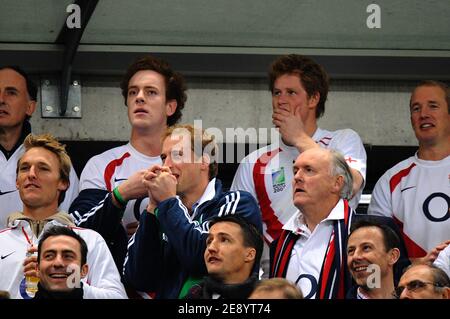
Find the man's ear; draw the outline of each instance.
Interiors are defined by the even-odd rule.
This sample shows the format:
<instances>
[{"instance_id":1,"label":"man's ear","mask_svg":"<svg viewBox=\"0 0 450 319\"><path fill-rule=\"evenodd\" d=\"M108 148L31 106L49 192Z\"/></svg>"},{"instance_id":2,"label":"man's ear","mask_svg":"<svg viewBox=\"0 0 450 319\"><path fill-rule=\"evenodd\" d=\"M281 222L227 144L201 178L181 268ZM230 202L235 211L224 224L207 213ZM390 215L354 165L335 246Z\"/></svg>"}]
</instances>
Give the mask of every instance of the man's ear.
<instances>
[{"instance_id":1,"label":"man's ear","mask_svg":"<svg viewBox=\"0 0 450 319\"><path fill-rule=\"evenodd\" d=\"M203 154L202 157L202 170L209 170L209 166L211 162L210 156L207 154Z\"/></svg>"},{"instance_id":2,"label":"man's ear","mask_svg":"<svg viewBox=\"0 0 450 319\"><path fill-rule=\"evenodd\" d=\"M246 249L245 262L251 262L255 260L256 256L256 249L254 248L248 248Z\"/></svg>"},{"instance_id":3,"label":"man's ear","mask_svg":"<svg viewBox=\"0 0 450 319\"><path fill-rule=\"evenodd\" d=\"M335 194L339 194L339 198L340 196L341 191L344 186L344 177L341 175L339 175L334 177L335 178L333 187L333 191Z\"/></svg>"},{"instance_id":4,"label":"man's ear","mask_svg":"<svg viewBox=\"0 0 450 319\"><path fill-rule=\"evenodd\" d=\"M448 287L443 287L441 288L442 290L443 299L450 299L450 288Z\"/></svg>"},{"instance_id":5,"label":"man's ear","mask_svg":"<svg viewBox=\"0 0 450 319\"><path fill-rule=\"evenodd\" d=\"M175 99L168 101L166 104L166 116L168 117L172 115L176 112L177 106L177 101Z\"/></svg>"},{"instance_id":6,"label":"man's ear","mask_svg":"<svg viewBox=\"0 0 450 319\"><path fill-rule=\"evenodd\" d=\"M315 92L310 98L309 96L308 103L308 108L316 108L320 100L320 94L319 92Z\"/></svg>"},{"instance_id":7,"label":"man's ear","mask_svg":"<svg viewBox=\"0 0 450 319\"><path fill-rule=\"evenodd\" d=\"M69 187L69 183L65 181L61 180L60 180L58 184L58 190L61 191L66 191Z\"/></svg>"},{"instance_id":8,"label":"man's ear","mask_svg":"<svg viewBox=\"0 0 450 319\"><path fill-rule=\"evenodd\" d=\"M389 265L394 265L398 260L400 256L400 250L397 248L392 248L389 252Z\"/></svg>"},{"instance_id":9,"label":"man's ear","mask_svg":"<svg viewBox=\"0 0 450 319\"><path fill-rule=\"evenodd\" d=\"M26 111L26 113L29 117L30 116L34 113L36 106L36 101L29 101L28 104Z\"/></svg>"},{"instance_id":10,"label":"man's ear","mask_svg":"<svg viewBox=\"0 0 450 319\"><path fill-rule=\"evenodd\" d=\"M89 269L88 264L85 264L81 267L80 272L80 278L85 278L87 276Z\"/></svg>"}]
</instances>

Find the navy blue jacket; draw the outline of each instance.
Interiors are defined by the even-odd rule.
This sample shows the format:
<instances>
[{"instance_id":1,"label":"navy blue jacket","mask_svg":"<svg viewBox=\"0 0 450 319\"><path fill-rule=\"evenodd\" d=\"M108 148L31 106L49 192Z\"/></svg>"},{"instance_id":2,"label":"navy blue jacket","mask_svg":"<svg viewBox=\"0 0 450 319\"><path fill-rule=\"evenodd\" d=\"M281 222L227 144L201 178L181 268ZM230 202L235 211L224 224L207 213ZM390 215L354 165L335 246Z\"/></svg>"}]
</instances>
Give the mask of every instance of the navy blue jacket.
<instances>
[{"instance_id":1,"label":"navy blue jacket","mask_svg":"<svg viewBox=\"0 0 450 319\"><path fill-rule=\"evenodd\" d=\"M126 283L138 291L147 292L159 299L173 299L178 297L183 285L188 278L201 278L207 274L206 266L204 262L204 254L209 228L209 221L217 215L238 214L262 231L261 214L257 202L250 193L243 191L232 191L223 193L220 180L216 180L214 198L201 204L198 208L193 220L189 216L188 211L179 198L174 197L161 202L158 206L157 216L146 212L141 215L139 228L129 242L127 255L124 267L124 275Z\"/></svg>"},{"instance_id":2,"label":"navy blue jacket","mask_svg":"<svg viewBox=\"0 0 450 319\"><path fill-rule=\"evenodd\" d=\"M110 250L120 274L122 274L124 261L127 249L128 236L125 229L122 224L122 217L125 211L115 206L112 201L112 194L106 190L96 189L85 189L79 193L78 197L72 202L69 212L75 220L75 224L80 227L92 229L98 232L105 240Z\"/></svg>"}]
</instances>

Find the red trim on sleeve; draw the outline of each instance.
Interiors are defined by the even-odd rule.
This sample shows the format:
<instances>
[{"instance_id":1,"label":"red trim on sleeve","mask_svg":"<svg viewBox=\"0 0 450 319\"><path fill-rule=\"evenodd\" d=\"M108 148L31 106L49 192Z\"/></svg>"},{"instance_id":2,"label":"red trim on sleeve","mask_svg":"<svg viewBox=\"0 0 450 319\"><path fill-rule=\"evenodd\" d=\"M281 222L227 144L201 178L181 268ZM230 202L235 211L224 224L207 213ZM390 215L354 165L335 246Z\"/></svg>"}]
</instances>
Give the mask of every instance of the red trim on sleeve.
<instances>
[{"instance_id":1,"label":"red trim on sleeve","mask_svg":"<svg viewBox=\"0 0 450 319\"><path fill-rule=\"evenodd\" d=\"M396 174L390 179L390 192L392 193L396 187L401 181L401 179L409 174L412 168L416 166L415 162L414 164L413 162L409 167L400 171Z\"/></svg>"},{"instance_id":2,"label":"red trim on sleeve","mask_svg":"<svg viewBox=\"0 0 450 319\"><path fill-rule=\"evenodd\" d=\"M265 153L259 157L254 166L253 173L253 178L255 186L255 190L262 215L262 221L266 224L267 228L267 233L271 236L273 240L277 239L280 235L282 230L282 223L280 223L274 211L271 206L271 202L267 193L265 185L265 170L267 165L273 157L277 155L281 151L280 147L279 149ZM270 240L266 238L267 242Z\"/></svg>"},{"instance_id":3,"label":"red trim on sleeve","mask_svg":"<svg viewBox=\"0 0 450 319\"><path fill-rule=\"evenodd\" d=\"M113 160L109 163L107 165L104 172L104 177L106 188L109 191L113 190L112 189L111 182L111 178L113 175L116 169L116 167L120 166L127 157L130 157L130 154L127 152L124 154L118 159Z\"/></svg>"}]
</instances>

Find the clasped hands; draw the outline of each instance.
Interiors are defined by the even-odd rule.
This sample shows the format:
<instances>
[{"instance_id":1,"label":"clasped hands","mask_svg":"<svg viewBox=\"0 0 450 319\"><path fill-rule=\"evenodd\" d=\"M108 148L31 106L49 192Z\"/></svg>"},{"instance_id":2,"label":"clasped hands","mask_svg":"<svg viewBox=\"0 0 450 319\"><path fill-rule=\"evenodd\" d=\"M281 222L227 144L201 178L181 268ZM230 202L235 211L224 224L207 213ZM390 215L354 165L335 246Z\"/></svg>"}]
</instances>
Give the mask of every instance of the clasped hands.
<instances>
[{"instance_id":1,"label":"clasped hands","mask_svg":"<svg viewBox=\"0 0 450 319\"><path fill-rule=\"evenodd\" d=\"M153 213L155 208L157 207L159 203L169 198L176 196L177 179L172 173L169 167L158 165L154 165L146 171L143 175L142 183L146 188L148 192L149 200L149 204L147 208L147 212Z\"/></svg>"}]
</instances>

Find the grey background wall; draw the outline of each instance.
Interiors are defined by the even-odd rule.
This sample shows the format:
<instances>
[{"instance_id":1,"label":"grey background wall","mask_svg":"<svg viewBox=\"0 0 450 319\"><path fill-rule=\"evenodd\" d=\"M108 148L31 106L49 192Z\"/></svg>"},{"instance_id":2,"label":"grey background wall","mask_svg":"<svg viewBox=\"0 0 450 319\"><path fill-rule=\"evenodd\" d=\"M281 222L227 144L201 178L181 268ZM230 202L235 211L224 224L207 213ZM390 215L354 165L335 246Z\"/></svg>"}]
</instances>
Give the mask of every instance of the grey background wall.
<instances>
[{"instance_id":1,"label":"grey background wall","mask_svg":"<svg viewBox=\"0 0 450 319\"><path fill-rule=\"evenodd\" d=\"M331 86L324 117L320 119L319 126L329 129L351 128L359 133L364 143L376 145L417 145L410 125L408 104L411 91L415 82L407 81L390 81L334 80ZM191 123L195 120L202 120L203 128L215 127L221 130L224 136L226 128L271 128L271 98L265 79L251 78L210 78L188 77L187 81L188 85L188 99L181 122ZM130 131L126 111L119 87L120 77L99 78L91 77L82 77L82 119L46 119L40 117L40 110L31 118L35 132L51 132L60 138L67 140L102 140L127 141ZM263 143L268 142L263 138L257 141L252 139L248 141Z\"/></svg>"},{"instance_id":2,"label":"grey background wall","mask_svg":"<svg viewBox=\"0 0 450 319\"><path fill-rule=\"evenodd\" d=\"M450 81L450 0L236 0L167 0L161 1L135 0L126 1L112 0L0 0L0 64L18 64L37 77L51 74L55 80L60 76L64 67L71 66L74 75L81 77L82 119L47 119L39 117L39 111L33 116L32 123L36 132L48 131L65 140L101 140L124 141L128 139L129 127L118 84L122 73L136 57L151 53L167 59L174 68L188 77L189 97L182 122L203 119L203 127L230 128L271 128L271 109L270 96L266 88L266 70L270 61L280 54L295 53L311 56L329 72L332 82L326 113L320 124L324 128L335 129L349 127L357 131L365 143L375 145L416 145L409 122L408 107L409 94L415 82L421 79L428 78ZM73 23L79 17L83 28L69 28L67 21ZM63 57L72 54L75 60L63 64ZM79 13L69 8L74 2L79 5Z\"/></svg>"}]
</instances>

